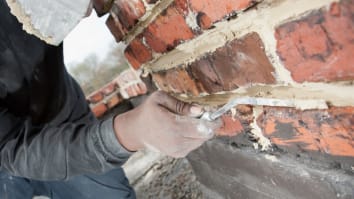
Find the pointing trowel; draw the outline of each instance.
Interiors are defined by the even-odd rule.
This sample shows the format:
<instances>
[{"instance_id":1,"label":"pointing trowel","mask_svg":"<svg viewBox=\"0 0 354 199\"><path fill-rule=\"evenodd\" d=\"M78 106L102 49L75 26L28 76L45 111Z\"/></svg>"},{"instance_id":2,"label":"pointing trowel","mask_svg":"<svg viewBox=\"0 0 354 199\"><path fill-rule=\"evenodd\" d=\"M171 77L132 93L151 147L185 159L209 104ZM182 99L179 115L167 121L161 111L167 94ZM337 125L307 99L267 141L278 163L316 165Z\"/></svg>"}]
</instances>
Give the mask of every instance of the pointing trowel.
<instances>
[{"instance_id":1,"label":"pointing trowel","mask_svg":"<svg viewBox=\"0 0 354 199\"><path fill-rule=\"evenodd\" d=\"M201 119L206 119L204 120L212 121L223 115L225 113L230 110L234 107L241 104L245 105L262 106L284 107L288 107L297 108L304 110L313 109L329 109L325 100L305 99L306 100L282 99L269 98L259 97L238 97L240 98L235 98L230 100L230 101L220 108L213 112L205 112L201 117Z\"/></svg>"}]
</instances>

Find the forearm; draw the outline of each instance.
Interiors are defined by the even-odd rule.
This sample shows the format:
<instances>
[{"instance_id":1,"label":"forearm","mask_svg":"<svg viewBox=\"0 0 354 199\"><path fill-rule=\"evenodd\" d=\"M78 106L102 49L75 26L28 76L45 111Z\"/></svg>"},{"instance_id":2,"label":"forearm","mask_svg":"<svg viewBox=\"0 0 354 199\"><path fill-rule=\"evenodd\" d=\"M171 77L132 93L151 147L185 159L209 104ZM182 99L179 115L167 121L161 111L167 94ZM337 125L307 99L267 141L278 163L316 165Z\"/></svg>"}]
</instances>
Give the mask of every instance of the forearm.
<instances>
[{"instance_id":1,"label":"forearm","mask_svg":"<svg viewBox=\"0 0 354 199\"><path fill-rule=\"evenodd\" d=\"M9 172L13 175L42 180L62 180L77 175L91 173L101 173L120 166L127 160L130 155L118 142L113 131L113 125L112 120L108 120L88 125L77 125L69 123L56 127L45 126L42 130L34 133L35 129L28 121L21 130L17 137L10 140L2 147L1 154L1 169Z\"/></svg>"}]
</instances>

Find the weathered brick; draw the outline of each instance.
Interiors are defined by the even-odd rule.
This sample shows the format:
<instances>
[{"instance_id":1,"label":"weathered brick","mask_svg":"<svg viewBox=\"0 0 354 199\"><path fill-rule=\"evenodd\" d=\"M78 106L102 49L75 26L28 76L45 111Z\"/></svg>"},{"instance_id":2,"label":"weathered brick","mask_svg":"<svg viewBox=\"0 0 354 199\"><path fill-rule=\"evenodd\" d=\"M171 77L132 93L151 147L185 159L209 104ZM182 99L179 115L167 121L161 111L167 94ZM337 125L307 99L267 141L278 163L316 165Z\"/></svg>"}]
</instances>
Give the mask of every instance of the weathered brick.
<instances>
[{"instance_id":1,"label":"weathered brick","mask_svg":"<svg viewBox=\"0 0 354 199\"><path fill-rule=\"evenodd\" d=\"M215 71L223 82L224 90L228 90L234 88L234 84L238 86L242 86L247 85L253 83L263 83L268 84L275 83L275 79L273 75L274 69L265 53L263 44L258 34L256 33L250 33L242 38L233 40L224 47L217 50L212 56Z\"/></svg>"},{"instance_id":2,"label":"weathered brick","mask_svg":"<svg viewBox=\"0 0 354 199\"><path fill-rule=\"evenodd\" d=\"M229 115L223 115L221 118L223 123L221 128L217 131L217 135L220 136L235 136L243 132L244 130L243 125L242 127L241 121L237 118L233 118Z\"/></svg>"},{"instance_id":3,"label":"weathered brick","mask_svg":"<svg viewBox=\"0 0 354 199\"><path fill-rule=\"evenodd\" d=\"M343 0L339 3L333 3L329 11L324 8L309 15L299 20L289 22L278 27L275 34L277 41L277 51L286 68L290 71L294 81L301 82L309 81L312 82L350 80L354 79L354 56L352 56L354 51L354 22L353 18L354 8L354 1L350 0Z\"/></svg>"},{"instance_id":4,"label":"weathered brick","mask_svg":"<svg viewBox=\"0 0 354 199\"><path fill-rule=\"evenodd\" d=\"M107 96L111 94L115 91L117 87L117 83L113 81L107 84L103 87L101 88L101 92L105 95Z\"/></svg>"},{"instance_id":5,"label":"weathered brick","mask_svg":"<svg viewBox=\"0 0 354 199\"><path fill-rule=\"evenodd\" d=\"M219 1L211 0L191 0L189 1L191 6L191 7L194 12L198 13L198 23L200 24L201 28L206 29L210 27L212 23L213 23L223 18L236 11L244 10L254 4L252 0L217 0Z\"/></svg>"},{"instance_id":6,"label":"weathered brick","mask_svg":"<svg viewBox=\"0 0 354 199\"><path fill-rule=\"evenodd\" d=\"M188 65L186 69L175 68L164 71L154 75L154 79L160 87L168 91L182 93L189 93L196 94L204 91L208 93L213 93L221 91L228 91L236 89L240 86L243 86L255 83L261 83L270 84L275 83L275 79L273 75L274 69L270 63L264 51L263 44L257 33L251 33L241 38L236 39L217 49L215 52L207 54L201 58ZM177 80L178 76L181 80Z\"/></svg>"},{"instance_id":7,"label":"weathered brick","mask_svg":"<svg viewBox=\"0 0 354 199\"><path fill-rule=\"evenodd\" d=\"M153 79L161 89L168 92L177 93L183 93L191 95L197 95L205 89L201 87L201 85L196 82L184 68L180 67L176 68L165 71L161 71L152 75Z\"/></svg>"},{"instance_id":8,"label":"weathered brick","mask_svg":"<svg viewBox=\"0 0 354 199\"><path fill-rule=\"evenodd\" d=\"M319 110L303 111L287 108L265 108L264 112L258 119L258 124L262 129L264 134L271 139L272 142L282 149L299 153L303 151L321 152L321 153L339 156L345 156L354 157L354 107L332 108L328 110Z\"/></svg>"},{"instance_id":9,"label":"weathered brick","mask_svg":"<svg viewBox=\"0 0 354 199\"><path fill-rule=\"evenodd\" d=\"M194 37L194 34L190 27L186 24L185 17L188 11L186 0L177 0L170 6L149 25L144 31L143 35L146 39L147 44L156 52L163 53L173 49L179 44L183 41L188 40Z\"/></svg>"},{"instance_id":10,"label":"weathered brick","mask_svg":"<svg viewBox=\"0 0 354 199\"><path fill-rule=\"evenodd\" d=\"M340 16L341 11L340 13L340 7L338 3L332 3L330 7L330 14L333 16L338 16L336 17Z\"/></svg>"},{"instance_id":11,"label":"weathered brick","mask_svg":"<svg viewBox=\"0 0 354 199\"><path fill-rule=\"evenodd\" d=\"M88 99L90 103L94 104L99 102L103 100L104 98L104 96L102 92L101 91L97 91L89 95Z\"/></svg>"},{"instance_id":12,"label":"weathered brick","mask_svg":"<svg viewBox=\"0 0 354 199\"><path fill-rule=\"evenodd\" d=\"M118 16L119 20L125 29L129 30L135 25L136 25L140 17L142 17L145 13L146 12L144 4L141 0L119 0L115 1L112 7L112 11L111 12L115 13L116 16Z\"/></svg>"},{"instance_id":13,"label":"weathered brick","mask_svg":"<svg viewBox=\"0 0 354 199\"><path fill-rule=\"evenodd\" d=\"M104 115L104 113L106 113L108 109L106 105L107 104L101 103L98 104L92 107L92 109L91 109L94 114L96 117L100 117Z\"/></svg>"},{"instance_id":14,"label":"weathered brick","mask_svg":"<svg viewBox=\"0 0 354 199\"><path fill-rule=\"evenodd\" d=\"M107 13L108 13L112 6L114 0L93 0L93 6L98 16L100 17Z\"/></svg>"},{"instance_id":15,"label":"weathered brick","mask_svg":"<svg viewBox=\"0 0 354 199\"><path fill-rule=\"evenodd\" d=\"M137 38L135 38L127 47L124 52L125 56L134 69L138 70L142 64L147 62L151 60L152 58L152 53L150 49L144 45L141 38L139 37Z\"/></svg>"},{"instance_id":16,"label":"weathered brick","mask_svg":"<svg viewBox=\"0 0 354 199\"><path fill-rule=\"evenodd\" d=\"M213 23L212 19L210 19L210 17L204 13L198 13L197 18L197 22L200 28L205 29L203 30L208 29L211 27L212 27Z\"/></svg>"},{"instance_id":17,"label":"weathered brick","mask_svg":"<svg viewBox=\"0 0 354 199\"><path fill-rule=\"evenodd\" d=\"M111 109L117 105L124 100L123 99L119 94L115 94L108 99L107 100L106 104L109 110L110 109Z\"/></svg>"},{"instance_id":18,"label":"weathered brick","mask_svg":"<svg viewBox=\"0 0 354 199\"><path fill-rule=\"evenodd\" d=\"M243 86L254 83L261 83L270 84L275 83L275 79L273 75L274 70L265 53L263 44L257 33L250 33L243 37L232 41L228 43L224 46L219 48L214 52L205 56L199 60L196 61L190 65L194 78L201 82L201 83L207 92L229 91L238 88L239 86Z\"/></svg>"},{"instance_id":19,"label":"weathered brick","mask_svg":"<svg viewBox=\"0 0 354 199\"><path fill-rule=\"evenodd\" d=\"M238 105L236 108L237 112L242 116L247 116L248 118L246 119L250 119L249 116L253 114L253 107L249 105ZM252 116L251 116L252 118L254 117Z\"/></svg>"},{"instance_id":20,"label":"weathered brick","mask_svg":"<svg viewBox=\"0 0 354 199\"><path fill-rule=\"evenodd\" d=\"M190 65L190 70L193 75L193 77L203 85L207 93L213 93L218 92L223 90L222 82L216 73L208 56L205 57L200 59L194 62Z\"/></svg>"},{"instance_id":21,"label":"weathered brick","mask_svg":"<svg viewBox=\"0 0 354 199\"><path fill-rule=\"evenodd\" d=\"M116 41L117 42L123 41L122 40L127 33L128 32L122 25L116 16L112 15L110 15L107 19L106 24L108 28L114 37Z\"/></svg>"}]
</instances>

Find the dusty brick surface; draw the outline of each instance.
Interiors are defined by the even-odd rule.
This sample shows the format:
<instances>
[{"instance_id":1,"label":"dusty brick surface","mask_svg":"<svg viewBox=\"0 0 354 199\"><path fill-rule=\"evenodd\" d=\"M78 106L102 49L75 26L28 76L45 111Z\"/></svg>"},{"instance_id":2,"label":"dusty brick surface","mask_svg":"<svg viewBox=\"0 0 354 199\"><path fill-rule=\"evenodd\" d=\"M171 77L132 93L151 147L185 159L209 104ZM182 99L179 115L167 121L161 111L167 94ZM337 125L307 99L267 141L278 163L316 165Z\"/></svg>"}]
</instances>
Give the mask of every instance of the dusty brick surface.
<instances>
[{"instance_id":1,"label":"dusty brick surface","mask_svg":"<svg viewBox=\"0 0 354 199\"><path fill-rule=\"evenodd\" d=\"M194 62L190 65L189 69L196 80L201 82L202 85L204 85L205 90L210 93L214 93L223 90L223 86L220 78L216 73L214 68L212 62L209 57L204 57L204 58Z\"/></svg>"},{"instance_id":2,"label":"dusty brick surface","mask_svg":"<svg viewBox=\"0 0 354 199\"><path fill-rule=\"evenodd\" d=\"M238 119L240 118L234 118L230 115L223 115L221 119L222 119L222 127L217 131L217 135L220 136L235 136L239 134L244 132L244 129L240 120Z\"/></svg>"},{"instance_id":3,"label":"dusty brick surface","mask_svg":"<svg viewBox=\"0 0 354 199\"><path fill-rule=\"evenodd\" d=\"M198 70L194 69L194 73L198 80L202 81L204 86L208 92L223 91L232 90L237 88L240 86L244 86L253 83L263 83L268 84L275 83L275 80L273 76L274 69L270 63L263 49L264 49L263 44L257 33L250 33L242 38L236 39L226 44L225 46L218 49L213 53L197 61L192 65L192 69L201 65L208 65L204 63L207 61L210 67L204 66ZM207 76L206 80L202 79Z\"/></svg>"},{"instance_id":4,"label":"dusty brick surface","mask_svg":"<svg viewBox=\"0 0 354 199\"><path fill-rule=\"evenodd\" d=\"M185 18L188 13L187 4L186 0L178 0L171 5L160 15L146 28L143 34L145 38L148 45L156 52L163 53L174 49L177 45L186 40L188 40L194 37L194 34L192 30L187 24Z\"/></svg>"},{"instance_id":5,"label":"dusty brick surface","mask_svg":"<svg viewBox=\"0 0 354 199\"><path fill-rule=\"evenodd\" d=\"M123 27L129 30L135 25L137 24L139 18L143 16L145 14L146 10L144 4L141 0L119 0L114 2L113 7L112 12L118 16L120 22L122 23Z\"/></svg>"},{"instance_id":6,"label":"dusty brick surface","mask_svg":"<svg viewBox=\"0 0 354 199\"><path fill-rule=\"evenodd\" d=\"M243 0L239 1L233 0L213 1L209 0L205 1L189 0L176 0L164 10L145 28L141 34L137 36L139 40L144 40L144 46L140 45L141 50L151 49L152 53L166 53L172 50L181 43L188 41L202 34L202 30L211 28L214 23L230 16L236 11L240 11L249 7L255 3L255 1L249 0ZM153 58L149 56L149 59L142 59L139 55L140 49L134 48L136 49L130 49L126 56L131 65L136 68L149 61ZM116 36L117 40L121 40L123 35L127 34L123 31L117 31L123 28L120 28L111 30ZM124 28L128 30L131 29L120 19L124 18L119 16L120 22L116 25L117 27L121 23ZM119 14L119 9L114 9L117 6L113 6L112 10L118 10L113 13ZM190 24L195 20L199 24L195 26Z\"/></svg>"},{"instance_id":7,"label":"dusty brick surface","mask_svg":"<svg viewBox=\"0 0 354 199\"><path fill-rule=\"evenodd\" d=\"M247 8L254 4L252 0L217 0L219 1L211 0L190 0L189 2L191 7L193 11L199 15L198 20L199 25L204 29L206 29L210 27L212 23L213 23L219 20L236 11L239 11Z\"/></svg>"},{"instance_id":8,"label":"dusty brick surface","mask_svg":"<svg viewBox=\"0 0 354 199\"><path fill-rule=\"evenodd\" d=\"M220 136L227 136L231 137L232 136L236 136L242 133L247 133L251 128L250 126L253 121L254 118L253 113L253 107L248 105L239 105L235 107L234 108L234 114L230 111L225 114L221 117L222 123L222 127L217 131L217 135Z\"/></svg>"},{"instance_id":9,"label":"dusty brick surface","mask_svg":"<svg viewBox=\"0 0 354 199\"><path fill-rule=\"evenodd\" d=\"M258 124L262 129L265 136L269 137L274 144L283 149L289 151L300 152L304 151L317 152L338 156L354 157L354 107L334 108L327 110L300 111L298 110L287 108L269 108L265 108L264 112L258 119Z\"/></svg>"},{"instance_id":10,"label":"dusty brick surface","mask_svg":"<svg viewBox=\"0 0 354 199\"><path fill-rule=\"evenodd\" d=\"M124 52L125 56L134 69L139 69L142 64L147 62L151 60L152 58L152 51L148 47L143 44L141 36L137 38L135 38L127 47Z\"/></svg>"},{"instance_id":11,"label":"dusty brick surface","mask_svg":"<svg viewBox=\"0 0 354 199\"><path fill-rule=\"evenodd\" d=\"M217 49L215 52L207 54L200 59L192 63L187 68L172 69L158 73L160 75L153 75L161 78L154 78L160 88L173 92L182 93L188 91L188 93L195 88L200 88L199 90L209 93L213 93L221 91L228 91L236 89L240 86L245 86L254 83L261 83L270 84L275 83L275 79L273 76L274 69L270 63L263 49L263 44L257 33L251 33L241 38L236 39L228 43L223 47ZM175 79L182 74L184 80L177 80ZM195 94L199 92L191 92Z\"/></svg>"},{"instance_id":12,"label":"dusty brick surface","mask_svg":"<svg viewBox=\"0 0 354 199\"><path fill-rule=\"evenodd\" d=\"M171 70L158 72L152 75L153 79L158 86L163 90L174 93L184 93L190 95L198 95L204 90L200 84L194 81L188 72L183 68L177 68Z\"/></svg>"},{"instance_id":13,"label":"dusty brick surface","mask_svg":"<svg viewBox=\"0 0 354 199\"><path fill-rule=\"evenodd\" d=\"M118 42L122 41L125 35L127 34L128 30L124 28L118 19L117 16L111 14L107 19L106 24L111 33L114 37L116 41L117 42Z\"/></svg>"},{"instance_id":14,"label":"dusty brick surface","mask_svg":"<svg viewBox=\"0 0 354 199\"><path fill-rule=\"evenodd\" d=\"M354 8L354 0L343 0L339 3L333 3L328 11L326 8L314 12L299 20L289 22L278 27L275 34L277 41L277 50L280 57L286 67L291 73L294 80L298 82L303 82L307 81L311 82L330 81L350 80L354 79L354 58L353 54L354 50L354 22L353 18Z\"/></svg>"},{"instance_id":15,"label":"dusty brick surface","mask_svg":"<svg viewBox=\"0 0 354 199\"><path fill-rule=\"evenodd\" d=\"M100 103L96 105L91 108L92 111L96 117L100 117L104 115L104 112L105 114L108 110L108 106L107 108L106 104L102 103Z\"/></svg>"},{"instance_id":16,"label":"dusty brick surface","mask_svg":"<svg viewBox=\"0 0 354 199\"><path fill-rule=\"evenodd\" d=\"M217 49L217 51L213 54L211 58L216 72L221 79L224 90L230 90L236 88L236 86L242 86L247 85L251 83L264 83L268 84L276 82L273 76L274 69L270 63L264 51L264 47L262 42L257 33L250 33L242 38L232 41L222 48Z\"/></svg>"}]
</instances>

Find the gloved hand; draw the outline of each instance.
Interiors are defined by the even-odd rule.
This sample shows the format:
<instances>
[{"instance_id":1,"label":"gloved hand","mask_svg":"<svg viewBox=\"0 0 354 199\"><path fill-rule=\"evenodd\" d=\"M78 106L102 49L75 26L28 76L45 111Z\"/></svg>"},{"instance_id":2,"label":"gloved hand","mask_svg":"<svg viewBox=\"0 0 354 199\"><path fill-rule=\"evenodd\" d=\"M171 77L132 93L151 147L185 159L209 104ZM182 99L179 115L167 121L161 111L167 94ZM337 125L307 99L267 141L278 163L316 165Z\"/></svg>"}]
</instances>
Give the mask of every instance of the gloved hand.
<instances>
[{"instance_id":1,"label":"gloved hand","mask_svg":"<svg viewBox=\"0 0 354 199\"><path fill-rule=\"evenodd\" d=\"M214 136L214 131L221 126L221 121L216 121L210 122L208 121L197 119L203 112L202 107L182 102L170 96L166 93L162 91L157 91L150 96L144 103L135 109L126 113L117 116L114 120L114 128L119 141L127 150L136 151L140 149L147 148L151 150L158 151L166 155L173 157L185 157L188 153L202 145L207 140Z\"/></svg>"}]
</instances>

